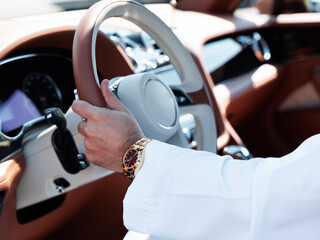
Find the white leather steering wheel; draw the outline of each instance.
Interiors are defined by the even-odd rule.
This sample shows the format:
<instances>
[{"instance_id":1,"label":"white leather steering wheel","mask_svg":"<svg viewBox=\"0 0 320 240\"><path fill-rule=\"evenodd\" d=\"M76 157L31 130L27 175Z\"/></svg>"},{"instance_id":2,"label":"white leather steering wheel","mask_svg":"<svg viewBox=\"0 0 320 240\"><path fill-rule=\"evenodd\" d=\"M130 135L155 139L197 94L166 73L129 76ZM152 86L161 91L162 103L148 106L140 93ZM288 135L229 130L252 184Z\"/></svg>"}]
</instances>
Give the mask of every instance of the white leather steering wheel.
<instances>
[{"instance_id":1,"label":"white leather steering wheel","mask_svg":"<svg viewBox=\"0 0 320 240\"><path fill-rule=\"evenodd\" d=\"M134 23L149 34L169 57L171 62L181 78L181 84L177 87L185 92L194 92L200 90L203 86L203 79L191 56L169 27L161 21L158 17L148 10L142 5L133 1L101 1L90 8L79 24L75 35L73 49L73 61L75 80L80 98L98 106L105 106L99 87L99 81L97 71L95 55L95 44L100 25L105 20L112 17L121 17ZM118 88L118 97L131 111L138 121L147 137L155 138L162 141L170 141L169 139L174 139L171 143L182 146L186 146L184 137L179 132L179 113L174 95L170 89L159 77L148 74L142 74L140 75L134 75L124 78ZM206 150L215 151L215 133L209 131L213 137L213 141L210 141L211 149L209 146ZM215 119L211 119L213 126ZM205 106L197 106L198 109ZM199 147L204 149L207 147Z\"/></svg>"}]
</instances>

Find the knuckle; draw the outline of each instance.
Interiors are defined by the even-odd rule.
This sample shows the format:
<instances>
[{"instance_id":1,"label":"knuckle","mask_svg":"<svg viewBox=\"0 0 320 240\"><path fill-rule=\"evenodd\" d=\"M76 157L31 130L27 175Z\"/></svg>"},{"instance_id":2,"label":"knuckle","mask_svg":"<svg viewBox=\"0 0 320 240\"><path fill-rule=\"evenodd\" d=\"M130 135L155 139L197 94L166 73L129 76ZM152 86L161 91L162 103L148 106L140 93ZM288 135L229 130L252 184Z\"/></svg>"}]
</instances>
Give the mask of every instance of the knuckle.
<instances>
[{"instance_id":1,"label":"knuckle","mask_svg":"<svg viewBox=\"0 0 320 240\"><path fill-rule=\"evenodd\" d=\"M90 151L86 151L86 157L90 162L94 162L93 159L93 155Z\"/></svg>"},{"instance_id":2,"label":"knuckle","mask_svg":"<svg viewBox=\"0 0 320 240\"><path fill-rule=\"evenodd\" d=\"M92 123L91 125L89 124L87 125L83 128L84 136L88 137L86 138L91 137L93 137L97 134L95 133L96 131L95 127L92 126Z\"/></svg>"},{"instance_id":3,"label":"knuckle","mask_svg":"<svg viewBox=\"0 0 320 240\"><path fill-rule=\"evenodd\" d=\"M87 137L84 141L84 144L87 151L89 150L90 152L92 150L92 146L91 142Z\"/></svg>"},{"instance_id":4,"label":"knuckle","mask_svg":"<svg viewBox=\"0 0 320 240\"><path fill-rule=\"evenodd\" d=\"M100 119L104 116L103 115L101 111L97 111L93 113L92 114L92 119L96 121L102 120Z\"/></svg>"},{"instance_id":5,"label":"knuckle","mask_svg":"<svg viewBox=\"0 0 320 240\"><path fill-rule=\"evenodd\" d=\"M92 139L98 138L96 137L99 136L99 130L95 127L91 126L87 126L84 130L87 137L89 137Z\"/></svg>"},{"instance_id":6,"label":"knuckle","mask_svg":"<svg viewBox=\"0 0 320 240\"><path fill-rule=\"evenodd\" d=\"M86 154L87 159L92 163L98 165L100 165L101 164L99 160L93 152L89 151L87 151Z\"/></svg>"},{"instance_id":7,"label":"knuckle","mask_svg":"<svg viewBox=\"0 0 320 240\"><path fill-rule=\"evenodd\" d=\"M90 131L88 126L83 127L83 130L82 130L84 134L85 137L86 135L86 137L90 135Z\"/></svg>"},{"instance_id":8,"label":"knuckle","mask_svg":"<svg viewBox=\"0 0 320 240\"><path fill-rule=\"evenodd\" d=\"M77 129L78 129L78 132L83 135L84 135L84 126L82 122L80 122Z\"/></svg>"}]
</instances>

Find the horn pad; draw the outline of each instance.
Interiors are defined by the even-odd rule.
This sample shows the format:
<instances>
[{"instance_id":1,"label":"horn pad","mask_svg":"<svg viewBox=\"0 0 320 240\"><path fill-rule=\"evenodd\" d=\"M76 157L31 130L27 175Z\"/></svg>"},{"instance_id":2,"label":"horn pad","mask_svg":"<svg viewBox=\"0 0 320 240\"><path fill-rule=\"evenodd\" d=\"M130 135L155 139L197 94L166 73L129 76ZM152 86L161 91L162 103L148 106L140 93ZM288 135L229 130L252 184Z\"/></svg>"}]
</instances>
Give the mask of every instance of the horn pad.
<instances>
[{"instance_id":1,"label":"horn pad","mask_svg":"<svg viewBox=\"0 0 320 240\"><path fill-rule=\"evenodd\" d=\"M165 141L175 134L178 128L178 119L179 113L178 106L173 93L169 86L165 83L157 76L155 74L147 73L137 74L128 76L121 79L117 89L117 96L126 107L129 108L141 127L144 133L147 137Z\"/></svg>"}]
</instances>

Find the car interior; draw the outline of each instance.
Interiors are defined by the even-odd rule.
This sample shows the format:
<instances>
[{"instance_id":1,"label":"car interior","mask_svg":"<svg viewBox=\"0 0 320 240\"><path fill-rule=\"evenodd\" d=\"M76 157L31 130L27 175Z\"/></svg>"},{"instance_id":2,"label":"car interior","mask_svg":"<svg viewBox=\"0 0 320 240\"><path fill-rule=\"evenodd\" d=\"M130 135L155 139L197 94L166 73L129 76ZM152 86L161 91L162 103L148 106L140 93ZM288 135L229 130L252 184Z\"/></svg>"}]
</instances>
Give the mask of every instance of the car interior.
<instances>
[{"instance_id":1,"label":"car interior","mask_svg":"<svg viewBox=\"0 0 320 240\"><path fill-rule=\"evenodd\" d=\"M91 8L4 18L0 22L0 239L123 239L129 231L123 226L122 213L122 201L130 182L122 175L89 163L85 156L84 138L78 133L77 126L82 119L69 108L76 97L105 108L99 86L102 79L110 79L110 88L134 115L146 136L172 144L201 151L208 151L221 155L231 155L240 161L247 161L254 157L278 157L286 155L295 149L307 138L320 132L320 15L302 0L223 0L136 1L126 0L103 0L94 2ZM59 131L65 132L68 146L60 146Z\"/></svg>"}]
</instances>

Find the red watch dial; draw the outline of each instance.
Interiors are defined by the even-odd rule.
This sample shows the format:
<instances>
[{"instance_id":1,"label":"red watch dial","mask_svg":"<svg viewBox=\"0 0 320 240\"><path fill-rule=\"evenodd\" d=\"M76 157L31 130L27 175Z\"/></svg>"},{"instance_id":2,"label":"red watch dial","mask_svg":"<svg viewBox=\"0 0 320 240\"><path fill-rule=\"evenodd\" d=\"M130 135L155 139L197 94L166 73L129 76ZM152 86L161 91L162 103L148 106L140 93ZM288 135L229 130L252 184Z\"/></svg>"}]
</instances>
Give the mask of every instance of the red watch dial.
<instances>
[{"instance_id":1,"label":"red watch dial","mask_svg":"<svg viewBox=\"0 0 320 240\"><path fill-rule=\"evenodd\" d=\"M135 165L138 159L138 156L139 152L137 150L133 149L132 149L128 151L125 158L124 163L125 167L129 169L133 168Z\"/></svg>"}]
</instances>

